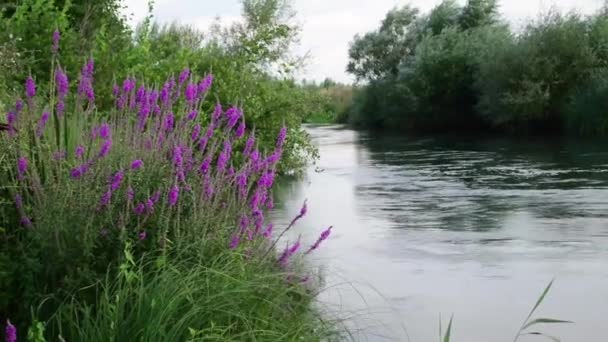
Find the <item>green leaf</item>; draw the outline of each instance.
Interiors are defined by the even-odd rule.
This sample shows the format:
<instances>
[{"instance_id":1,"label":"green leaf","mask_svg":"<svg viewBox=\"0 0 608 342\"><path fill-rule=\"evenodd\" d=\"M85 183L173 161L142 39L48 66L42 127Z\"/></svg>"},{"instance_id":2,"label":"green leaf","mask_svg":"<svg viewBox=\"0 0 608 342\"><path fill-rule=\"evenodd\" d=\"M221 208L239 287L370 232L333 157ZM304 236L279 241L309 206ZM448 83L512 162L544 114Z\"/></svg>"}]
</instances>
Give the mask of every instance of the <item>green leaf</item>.
<instances>
[{"instance_id":1,"label":"green leaf","mask_svg":"<svg viewBox=\"0 0 608 342\"><path fill-rule=\"evenodd\" d=\"M551 280L551 281L545 289L537 301L533 308L529 314L526 319L526 323L527 322L540 305L543 301L550 290L553 284L554 280Z\"/></svg>"},{"instance_id":2,"label":"green leaf","mask_svg":"<svg viewBox=\"0 0 608 342\"><path fill-rule=\"evenodd\" d=\"M547 318L537 318L527 323L522 329L523 331L531 326L538 324L553 323L574 323L571 321L562 320Z\"/></svg>"},{"instance_id":3,"label":"green leaf","mask_svg":"<svg viewBox=\"0 0 608 342\"><path fill-rule=\"evenodd\" d=\"M558 338L553 336L547 335L543 333L539 332L530 332L523 335L531 335L542 336L547 338L555 342L560 342L562 341Z\"/></svg>"},{"instance_id":4,"label":"green leaf","mask_svg":"<svg viewBox=\"0 0 608 342\"><path fill-rule=\"evenodd\" d=\"M453 315L450 319L446 332L445 336L444 337L443 342L450 342L451 338L451 332L453 320Z\"/></svg>"}]
</instances>

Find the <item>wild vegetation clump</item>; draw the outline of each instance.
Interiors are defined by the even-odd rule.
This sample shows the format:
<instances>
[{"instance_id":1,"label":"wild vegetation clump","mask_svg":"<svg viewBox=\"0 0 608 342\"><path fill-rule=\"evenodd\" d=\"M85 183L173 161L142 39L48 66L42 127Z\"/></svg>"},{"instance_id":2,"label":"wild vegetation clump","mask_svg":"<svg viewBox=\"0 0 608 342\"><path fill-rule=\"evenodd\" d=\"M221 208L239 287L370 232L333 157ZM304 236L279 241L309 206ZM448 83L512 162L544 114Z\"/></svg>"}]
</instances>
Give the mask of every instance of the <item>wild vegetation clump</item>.
<instances>
[{"instance_id":1,"label":"wild vegetation clump","mask_svg":"<svg viewBox=\"0 0 608 342\"><path fill-rule=\"evenodd\" d=\"M26 79L24 92L7 115L7 130L0 133L0 228L0 318L7 323L7 340L14 341L15 330L32 340L101 341L265 340L272 341L302 339L308 341L334 339L336 330L314 308L315 284L298 260L316 250L331 234L331 228L324 230L314 244L304 246L300 240L283 245L283 237L306 213L306 203L287 227L275 229L265 216L274 205L272 191L289 134L287 126L280 129L272 147L256 142L256 129L247 126L247 114L239 104L226 105L207 97L216 81L212 74L196 75L187 68L161 85L150 84L131 76L111 86L114 105L105 112L96 106L97 82L94 59L88 59L76 79L70 79L61 64L60 34L57 30L52 37L52 72L49 85L41 86L33 76Z\"/></svg>"}]
</instances>

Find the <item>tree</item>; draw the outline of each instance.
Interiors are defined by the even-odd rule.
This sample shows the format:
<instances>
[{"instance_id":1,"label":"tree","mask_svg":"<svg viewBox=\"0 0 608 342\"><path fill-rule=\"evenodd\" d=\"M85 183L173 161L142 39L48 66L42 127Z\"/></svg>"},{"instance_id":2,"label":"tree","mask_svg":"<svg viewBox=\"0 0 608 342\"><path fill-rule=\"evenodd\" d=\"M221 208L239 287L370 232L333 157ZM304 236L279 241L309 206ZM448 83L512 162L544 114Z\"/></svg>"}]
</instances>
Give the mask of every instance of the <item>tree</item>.
<instances>
[{"instance_id":1,"label":"tree","mask_svg":"<svg viewBox=\"0 0 608 342\"><path fill-rule=\"evenodd\" d=\"M497 0L468 0L467 4L463 9L459 21L460 27L464 30L477 27L494 24L498 21L498 7Z\"/></svg>"}]
</instances>

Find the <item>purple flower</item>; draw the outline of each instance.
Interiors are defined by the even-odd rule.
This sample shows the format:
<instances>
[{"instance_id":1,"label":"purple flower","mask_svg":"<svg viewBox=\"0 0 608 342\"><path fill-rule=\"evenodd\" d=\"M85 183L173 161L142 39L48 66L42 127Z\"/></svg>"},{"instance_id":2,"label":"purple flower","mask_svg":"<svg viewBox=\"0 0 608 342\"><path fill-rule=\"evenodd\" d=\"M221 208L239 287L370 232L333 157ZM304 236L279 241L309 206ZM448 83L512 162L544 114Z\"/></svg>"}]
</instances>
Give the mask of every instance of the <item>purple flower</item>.
<instances>
[{"instance_id":1,"label":"purple flower","mask_svg":"<svg viewBox=\"0 0 608 342\"><path fill-rule=\"evenodd\" d=\"M255 132L251 132L247 140L243 154L245 157L249 156L254 146L255 142Z\"/></svg>"},{"instance_id":2,"label":"purple flower","mask_svg":"<svg viewBox=\"0 0 608 342\"><path fill-rule=\"evenodd\" d=\"M127 94L134 90L136 86L136 82L135 80L130 78L126 78L123 82L123 91L126 95Z\"/></svg>"},{"instance_id":3,"label":"purple flower","mask_svg":"<svg viewBox=\"0 0 608 342\"><path fill-rule=\"evenodd\" d=\"M200 172L203 174L207 174L208 171L210 167L211 162L211 158L209 157L207 157L202 163L200 167Z\"/></svg>"},{"instance_id":4,"label":"purple flower","mask_svg":"<svg viewBox=\"0 0 608 342\"><path fill-rule=\"evenodd\" d=\"M100 208L103 208L108 206L110 202L112 194L112 192L111 190L107 190L102 196L99 204Z\"/></svg>"},{"instance_id":5,"label":"purple flower","mask_svg":"<svg viewBox=\"0 0 608 342\"><path fill-rule=\"evenodd\" d=\"M182 168L183 164L183 148L179 145L175 147L173 151L173 159L174 167L178 169Z\"/></svg>"},{"instance_id":6,"label":"purple flower","mask_svg":"<svg viewBox=\"0 0 608 342\"><path fill-rule=\"evenodd\" d=\"M30 218L26 216L25 216L21 218L20 223L25 227L30 228L32 227L32 223Z\"/></svg>"},{"instance_id":7,"label":"purple flower","mask_svg":"<svg viewBox=\"0 0 608 342\"><path fill-rule=\"evenodd\" d=\"M17 115L23 108L23 101L21 99L17 99L15 103L15 111Z\"/></svg>"},{"instance_id":8,"label":"purple flower","mask_svg":"<svg viewBox=\"0 0 608 342\"><path fill-rule=\"evenodd\" d=\"M133 188L130 185L127 190L127 198L128 202L132 202L133 201L135 196L135 192Z\"/></svg>"},{"instance_id":9,"label":"purple flower","mask_svg":"<svg viewBox=\"0 0 608 342\"><path fill-rule=\"evenodd\" d=\"M75 155L77 159L81 159L83 156L85 152L85 148L81 145L80 145L76 147L75 151Z\"/></svg>"},{"instance_id":10,"label":"purple flower","mask_svg":"<svg viewBox=\"0 0 608 342\"><path fill-rule=\"evenodd\" d=\"M234 106L233 106L226 111L226 116L228 119L228 128L231 129L233 128L241 117L242 115L242 111L238 108Z\"/></svg>"},{"instance_id":11,"label":"purple flower","mask_svg":"<svg viewBox=\"0 0 608 342\"><path fill-rule=\"evenodd\" d=\"M244 136L246 127L246 124L244 118L243 118L237 129L235 133L235 137L238 139Z\"/></svg>"},{"instance_id":12,"label":"purple flower","mask_svg":"<svg viewBox=\"0 0 608 342\"><path fill-rule=\"evenodd\" d=\"M297 240L291 247L287 246L281 255L278 261L281 266L286 266L290 257L292 256L299 250L300 246L300 239Z\"/></svg>"},{"instance_id":13,"label":"purple flower","mask_svg":"<svg viewBox=\"0 0 608 342\"><path fill-rule=\"evenodd\" d=\"M140 203L137 204L133 210L136 215L140 216L144 214L146 210L146 206L145 204L140 202ZM152 205L153 207L153 204Z\"/></svg>"},{"instance_id":14,"label":"purple flower","mask_svg":"<svg viewBox=\"0 0 608 342\"><path fill-rule=\"evenodd\" d=\"M274 203L272 195L268 196L268 198L266 202L266 207L268 210L272 210L274 207Z\"/></svg>"},{"instance_id":15,"label":"purple flower","mask_svg":"<svg viewBox=\"0 0 608 342\"><path fill-rule=\"evenodd\" d=\"M160 191L156 191L152 196L151 198L150 196L150 201L154 203L156 203L160 200L161 194L161 192Z\"/></svg>"},{"instance_id":16,"label":"purple flower","mask_svg":"<svg viewBox=\"0 0 608 342\"><path fill-rule=\"evenodd\" d=\"M140 232L138 236L140 242L141 241L142 241L146 239L147 237L147 232L144 230Z\"/></svg>"},{"instance_id":17,"label":"purple flower","mask_svg":"<svg viewBox=\"0 0 608 342\"><path fill-rule=\"evenodd\" d=\"M7 318L5 331L6 335L6 342L16 342L17 340L17 330L15 326L11 324L11 323Z\"/></svg>"},{"instance_id":18,"label":"purple flower","mask_svg":"<svg viewBox=\"0 0 608 342\"><path fill-rule=\"evenodd\" d=\"M112 146L112 139L108 139L104 141L103 145L102 145L98 155L100 157L98 158L103 158L108 155Z\"/></svg>"},{"instance_id":19,"label":"purple flower","mask_svg":"<svg viewBox=\"0 0 608 342\"><path fill-rule=\"evenodd\" d=\"M194 141L195 141L199 138L200 134L201 128L200 124L196 124L193 129L191 136L191 140Z\"/></svg>"},{"instance_id":20,"label":"purple flower","mask_svg":"<svg viewBox=\"0 0 608 342\"><path fill-rule=\"evenodd\" d=\"M20 194L16 194L14 197L14 200L16 208L19 209L22 207L23 203L22 196Z\"/></svg>"},{"instance_id":21,"label":"purple flower","mask_svg":"<svg viewBox=\"0 0 608 342\"><path fill-rule=\"evenodd\" d=\"M179 77L179 83L180 87L188 78L190 74L190 69L186 67L180 74Z\"/></svg>"},{"instance_id":22,"label":"purple flower","mask_svg":"<svg viewBox=\"0 0 608 342\"><path fill-rule=\"evenodd\" d=\"M287 129L284 125L280 130L277 140L276 145L277 149L281 149L285 142L287 133Z\"/></svg>"},{"instance_id":23,"label":"purple flower","mask_svg":"<svg viewBox=\"0 0 608 342\"><path fill-rule=\"evenodd\" d=\"M204 95L210 88L213 82L213 76L212 74L209 74L199 83L198 87L198 91L197 89L199 96Z\"/></svg>"},{"instance_id":24,"label":"purple flower","mask_svg":"<svg viewBox=\"0 0 608 342\"><path fill-rule=\"evenodd\" d=\"M163 125L163 129L166 131L172 131L174 127L174 114L170 112L166 116Z\"/></svg>"},{"instance_id":25,"label":"purple flower","mask_svg":"<svg viewBox=\"0 0 608 342\"><path fill-rule=\"evenodd\" d=\"M94 60L91 58L89 58L82 71L82 75L90 78L93 77L94 71Z\"/></svg>"},{"instance_id":26,"label":"purple flower","mask_svg":"<svg viewBox=\"0 0 608 342\"><path fill-rule=\"evenodd\" d=\"M222 107L220 103L217 103L214 109L214 111L212 115L212 122L215 123L219 120L223 112L223 111Z\"/></svg>"},{"instance_id":27,"label":"purple flower","mask_svg":"<svg viewBox=\"0 0 608 342\"><path fill-rule=\"evenodd\" d=\"M141 85L139 89L137 90L135 99L136 103L140 104L141 103L146 99L146 89L144 85Z\"/></svg>"},{"instance_id":28,"label":"purple flower","mask_svg":"<svg viewBox=\"0 0 608 342\"><path fill-rule=\"evenodd\" d=\"M210 178L208 174L206 176L205 174L204 185L204 194L206 199L211 199L214 193L214 188Z\"/></svg>"},{"instance_id":29,"label":"purple flower","mask_svg":"<svg viewBox=\"0 0 608 342\"><path fill-rule=\"evenodd\" d=\"M43 112L43 113L40 118L37 125L36 134L38 137L42 136L43 133L50 115L48 112Z\"/></svg>"},{"instance_id":30,"label":"purple flower","mask_svg":"<svg viewBox=\"0 0 608 342\"><path fill-rule=\"evenodd\" d=\"M89 168L89 165L87 164L83 164L79 166L74 168L70 171L70 177L74 179L78 179L88 172Z\"/></svg>"},{"instance_id":31,"label":"purple flower","mask_svg":"<svg viewBox=\"0 0 608 342\"><path fill-rule=\"evenodd\" d=\"M110 187L111 191L115 191L119 189L121 185L124 178L124 171L120 170L122 171L119 171L113 176Z\"/></svg>"},{"instance_id":32,"label":"purple flower","mask_svg":"<svg viewBox=\"0 0 608 342\"><path fill-rule=\"evenodd\" d=\"M218 158L217 166L219 171L224 171L231 157L232 150L232 146L229 140L224 142L224 147Z\"/></svg>"},{"instance_id":33,"label":"purple flower","mask_svg":"<svg viewBox=\"0 0 608 342\"><path fill-rule=\"evenodd\" d=\"M116 84L114 84L112 88L112 93L114 97L118 98L118 97L120 94L120 87Z\"/></svg>"},{"instance_id":34,"label":"purple flower","mask_svg":"<svg viewBox=\"0 0 608 342\"><path fill-rule=\"evenodd\" d=\"M279 148L278 148L267 158L266 163L270 166L276 164L280 159L282 154L282 150Z\"/></svg>"},{"instance_id":35,"label":"purple flower","mask_svg":"<svg viewBox=\"0 0 608 342\"><path fill-rule=\"evenodd\" d=\"M269 239L270 238L272 237L273 228L273 224L271 222L267 227L265 231L263 232L263 236Z\"/></svg>"},{"instance_id":36,"label":"purple flower","mask_svg":"<svg viewBox=\"0 0 608 342\"><path fill-rule=\"evenodd\" d=\"M60 99L59 99L56 105L56 109L57 115L58 117L62 117L65 111L65 104L64 100Z\"/></svg>"},{"instance_id":37,"label":"purple flower","mask_svg":"<svg viewBox=\"0 0 608 342\"><path fill-rule=\"evenodd\" d=\"M27 171L28 167L28 161L26 157L21 157L18 159L17 166L18 177L21 181L23 179Z\"/></svg>"},{"instance_id":38,"label":"purple flower","mask_svg":"<svg viewBox=\"0 0 608 342\"><path fill-rule=\"evenodd\" d=\"M192 83L189 83L186 87L184 94L184 96L187 102L191 105L193 105L196 99L197 92L197 88L196 84Z\"/></svg>"},{"instance_id":39,"label":"purple flower","mask_svg":"<svg viewBox=\"0 0 608 342\"><path fill-rule=\"evenodd\" d=\"M105 123L103 123L99 128L98 130L99 134L100 137L105 140L110 138L111 136L111 130L109 124Z\"/></svg>"},{"instance_id":40,"label":"purple flower","mask_svg":"<svg viewBox=\"0 0 608 342\"><path fill-rule=\"evenodd\" d=\"M160 97L161 101L164 106L168 106L170 102L172 89L174 82L173 80L169 80L164 84L162 89L161 90Z\"/></svg>"},{"instance_id":41,"label":"purple flower","mask_svg":"<svg viewBox=\"0 0 608 342\"><path fill-rule=\"evenodd\" d=\"M237 186L238 186L241 197L246 197L248 190L248 174L246 170L237 175L236 180Z\"/></svg>"},{"instance_id":42,"label":"purple flower","mask_svg":"<svg viewBox=\"0 0 608 342\"><path fill-rule=\"evenodd\" d=\"M57 93L60 99L64 99L69 89L69 82L67 74L59 67L57 67L55 75L55 81L56 85Z\"/></svg>"},{"instance_id":43,"label":"purple flower","mask_svg":"<svg viewBox=\"0 0 608 342\"><path fill-rule=\"evenodd\" d=\"M192 121L196 119L198 115L198 111L196 110L192 110L187 117L188 120Z\"/></svg>"},{"instance_id":44,"label":"purple flower","mask_svg":"<svg viewBox=\"0 0 608 342\"><path fill-rule=\"evenodd\" d=\"M302 217L306 215L307 211L307 201L305 200L302 207L301 207L299 216Z\"/></svg>"},{"instance_id":45,"label":"purple flower","mask_svg":"<svg viewBox=\"0 0 608 342\"><path fill-rule=\"evenodd\" d=\"M170 207L171 206L172 207L176 205L179 197L179 187L176 185L174 185L170 190L168 197L168 202Z\"/></svg>"},{"instance_id":46,"label":"purple flower","mask_svg":"<svg viewBox=\"0 0 608 342\"><path fill-rule=\"evenodd\" d=\"M323 241L324 241L330 236L332 228L334 228L331 226L324 231L323 231L317 240L309 249L306 253L306 254L310 254L313 251L317 249Z\"/></svg>"},{"instance_id":47,"label":"purple flower","mask_svg":"<svg viewBox=\"0 0 608 342\"><path fill-rule=\"evenodd\" d=\"M138 159L136 160L134 160L131 164L131 170L137 170L143 166L143 161Z\"/></svg>"},{"instance_id":48,"label":"purple flower","mask_svg":"<svg viewBox=\"0 0 608 342\"><path fill-rule=\"evenodd\" d=\"M25 86L26 92L26 96L29 98L33 98L36 94L36 85L32 77L30 76L28 76Z\"/></svg>"},{"instance_id":49,"label":"purple flower","mask_svg":"<svg viewBox=\"0 0 608 342\"><path fill-rule=\"evenodd\" d=\"M57 54L59 49L59 44L60 38L61 36L59 31L57 30L56 29L53 33L52 38L52 50L53 54Z\"/></svg>"},{"instance_id":50,"label":"purple flower","mask_svg":"<svg viewBox=\"0 0 608 342\"><path fill-rule=\"evenodd\" d=\"M262 187L267 188L267 189L272 187L274 183L275 174L273 170L268 170L270 171L265 172L260 178L258 182L258 186Z\"/></svg>"},{"instance_id":51,"label":"purple flower","mask_svg":"<svg viewBox=\"0 0 608 342\"><path fill-rule=\"evenodd\" d=\"M238 248L240 241L240 237L236 234L232 236L229 246L230 249L233 250L237 248Z\"/></svg>"}]
</instances>

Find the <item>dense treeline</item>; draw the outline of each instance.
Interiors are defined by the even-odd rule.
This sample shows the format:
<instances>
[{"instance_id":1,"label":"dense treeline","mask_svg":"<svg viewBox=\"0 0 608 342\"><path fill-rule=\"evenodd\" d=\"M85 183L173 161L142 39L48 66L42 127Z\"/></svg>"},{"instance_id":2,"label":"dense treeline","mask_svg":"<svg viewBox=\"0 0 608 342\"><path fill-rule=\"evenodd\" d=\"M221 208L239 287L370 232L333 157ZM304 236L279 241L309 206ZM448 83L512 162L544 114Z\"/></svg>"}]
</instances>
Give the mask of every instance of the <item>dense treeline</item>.
<instances>
[{"instance_id":1,"label":"dense treeline","mask_svg":"<svg viewBox=\"0 0 608 342\"><path fill-rule=\"evenodd\" d=\"M386 128L391 127L419 131L481 131L494 130L523 133L566 133L596 135L608 133L608 16L605 8L590 16L549 11L517 32L511 29L499 15L497 2L493 0L469 0L464 7L451 0L445 0L426 15L409 6L393 9L386 16L377 30L355 38L350 47L348 71L367 84L365 89L359 92L349 113L348 119L352 124L363 127Z\"/></svg>"}]
</instances>

